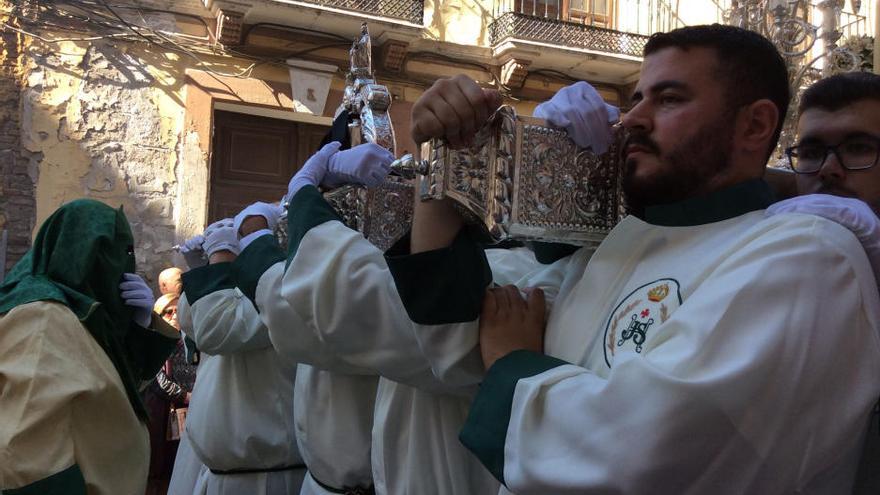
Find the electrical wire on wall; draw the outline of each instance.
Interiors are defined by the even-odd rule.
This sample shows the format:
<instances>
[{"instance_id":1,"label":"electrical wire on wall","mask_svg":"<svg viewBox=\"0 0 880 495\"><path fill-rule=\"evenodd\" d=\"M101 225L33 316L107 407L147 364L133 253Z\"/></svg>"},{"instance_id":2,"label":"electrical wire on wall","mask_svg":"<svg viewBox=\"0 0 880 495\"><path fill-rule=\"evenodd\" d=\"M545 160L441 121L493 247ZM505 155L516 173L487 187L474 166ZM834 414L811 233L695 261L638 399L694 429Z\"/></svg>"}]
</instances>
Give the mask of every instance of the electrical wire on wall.
<instances>
[{"instance_id":1,"label":"electrical wire on wall","mask_svg":"<svg viewBox=\"0 0 880 495\"><path fill-rule=\"evenodd\" d=\"M349 46L351 41L340 36L320 33L334 41L273 57L260 57L222 46L217 43L213 32L205 19L195 15L143 6L112 4L104 0L41 0L31 2L28 7L37 9L36 14L24 15L25 4L18 4L13 12L20 27L4 22L0 23L3 30L13 31L49 44L105 40L146 43L162 50L179 53L193 60L198 68L212 74L223 77L246 78L251 76L255 68L264 65L288 66L285 60L328 48ZM205 36L187 34L158 28L147 18L152 14L168 14L192 20L204 27ZM215 68L218 64L205 59L206 56L232 56L252 62L238 72L224 72ZM52 37L42 34L47 31L67 33L65 37ZM244 33L246 37L258 25L253 25Z\"/></svg>"},{"instance_id":2,"label":"electrical wire on wall","mask_svg":"<svg viewBox=\"0 0 880 495\"><path fill-rule=\"evenodd\" d=\"M352 39L332 33L268 22L246 25L242 33L242 45L258 29L264 27L308 35L314 39L326 39L325 43L273 57L253 55L232 47L225 47L218 43L209 23L198 15L132 4L111 3L113 0L31 0L17 3L13 11L17 26L9 22L0 22L0 29L16 32L48 44L67 42L89 42L102 40L144 43L164 51L178 53L192 60L197 68L217 76L239 78L249 78L257 67L268 65L287 67L286 60L330 48L349 47ZM514 89L503 85L499 73L499 67L431 51L407 52L406 60L436 61L460 67L476 69L489 75L492 84L507 98L516 99L513 95ZM204 30L204 35L184 33L160 27L161 20L154 17L158 14L186 20ZM534 69L527 72L525 79L540 76L566 82L574 82L578 80L563 72L550 69ZM251 63L236 72L228 72L216 68L228 64L209 61L206 57L234 57ZM46 32L65 33L63 37L50 37ZM35 13L25 11L36 8ZM421 81L428 85L433 81Z\"/></svg>"}]
</instances>

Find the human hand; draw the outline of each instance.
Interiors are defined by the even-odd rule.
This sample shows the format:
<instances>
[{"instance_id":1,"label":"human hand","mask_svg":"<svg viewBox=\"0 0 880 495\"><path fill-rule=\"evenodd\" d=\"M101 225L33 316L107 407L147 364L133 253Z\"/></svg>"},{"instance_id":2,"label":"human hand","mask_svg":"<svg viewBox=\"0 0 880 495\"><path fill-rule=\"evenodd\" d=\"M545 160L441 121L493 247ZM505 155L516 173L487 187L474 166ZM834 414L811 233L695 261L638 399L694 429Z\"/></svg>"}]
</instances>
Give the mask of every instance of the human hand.
<instances>
[{"instance_id":1,"label":"human hand","mask_svg":"<svg viewBox=\"0 0 880 495\"><path fill-rule=\"evenodd\" d=\"M132 318L138 325L144 328L148 328L151 322L152 314L152 310L155 300L153 293L141 276L132 273L123 273L123 281L119 286L124 304L133 307L133 313Z\"/></svg>"},{"instance_id":2,"label":"human hand","mask_svg":"<svg viewBox=\"0 0 880 495\"><path fill-rule=\"evenodd\" d=\"M476 133L501 104L501 96L497 91L480 88L475 81L464 75L458 75L451 78L438 79L415 103L412 110L411 129L412 139L418 144L433 138L445 138L453 148L460 148L471 144Z\"/></svg>"},{"instance_id":3,"label":"human hand","mask_svg":"<svg viewBox=\"0 0 880 495\"><path fill-rule=\"evenodd\" d=\"M207 227L204 233L204 248L205 252L209 258L217 252L223 250L230 252L237 255L240 251L236 227L235 229L234 220L230 218L226 218L213 223Z\"/></svg>"},{"instance_id":4,"label":"human hand","mask_svg":"<svg viewBox=\"0 0 880 495\"><path fill-rule=\"evenodd\" d=\"M309 186L317 187L323 182L328 171L330 159L341 148L341 143L334 141L324 146L307 160L300 169L291 179L288 186L288 191L285 197L288 200L292 200L294 196L302 187Z\"/></svg>"},{"instance_id":5,"label":"human hand","mask_svg":"<svg viewBox=\"0 0 880 495\"><path fill-rule=\"evenodd\" d=\"M780 201L770 206L764 214L768 217L783 213L799 213L816 215L835 222L849 229L857 237L866 253L871 264L876 279L880 282L880 219L874 211L864 202L858 199L824 194L809 194Z\"/></svg>"},{"instance_id":6,"label":"human hand","mask_svg":"<svg viewBox=\"0 0 880 495\"><path fill-rule=\"evenodd\" d=\"M183 245L179 247L179 252L183 255L186 263L189 268L192 269L205 265L207 261L204 254L203 245L205 239L203 235L199 234L185 241Z\"/></svg>"},{"instance_id":7,"label":"human hand","mask_svg":"<svg viewBox=\"0 0 880 495\"><path fill-rule=\"evenodd\" d=\"M543 352L545 301L543 292L540 288L527 289L527 299L523 298L516 286L507 286L488 289L484 298L479 325L479 341L485 369L489 369L496 360L516 350L530 350L536 352Z\"/></svg>"},{"instance_id":8,"label":"human hand","mask_svg":"<svg viewBox=\"0 0 880 495\"><path fill-rule=\"evenodd\" d=\"M394 160L394 155L382 146L374 143L365 143L346 150L337 152L330 156L326 174L321 182L328 187L337 187L344 184L361 184L371 187L381 184L389 172L391 164Z\"/></svg>"},{"instance_id":9,"label":"human hand","mask_svg":"<svg viewBox=\"0 0 880 495\"><path fill-rule=\"evenodd\" d=\"M583 148L591 148L594 153L601 154L608 150L612 140L612 131L611 124L617 122L620 116L619 109L606 103L594 88L588 83L582 81L561 89L549 100L538 105L533 116L545 119L552 125L566 130L570 138L579 146Z\"/></svg>"},{"instance_id":10,"label":"human hand","mask_svg":"<svg viewBox=\"0 0 880 495\"><path fill-rule=\"evenodd\" d=\"M260 228L265 228L273 231L284 210L280 205L262 202L255 202L244 209L235 216L233 223L234 231L240 238ZM246 231L242 227L246 220L250 219L253 217L260 217L265 220L265 225L261 222L249 222L247 227L250 231Z\"/></svg>"}]
</instances>

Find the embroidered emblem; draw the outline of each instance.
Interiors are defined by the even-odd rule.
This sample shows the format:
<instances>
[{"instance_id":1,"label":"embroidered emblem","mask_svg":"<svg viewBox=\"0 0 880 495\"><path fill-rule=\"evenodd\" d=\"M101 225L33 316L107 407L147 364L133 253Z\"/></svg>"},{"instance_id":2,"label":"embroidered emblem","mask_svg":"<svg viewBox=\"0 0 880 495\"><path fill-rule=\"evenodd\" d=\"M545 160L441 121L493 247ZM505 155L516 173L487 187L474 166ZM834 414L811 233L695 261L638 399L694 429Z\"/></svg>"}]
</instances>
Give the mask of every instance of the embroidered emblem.
<instances>
[{"instance_id":1,"label":"embroidered emblem","mask_svg":"<svg viewBox=\"0 0 880 495\"><path fill-rule=\"evenodd\" d=\"M631 338L636 345L635 349L637 353L641 353L642 349L642 344L644 343L648 329L654 322L653 317L644 322L637 320L637 315L633 314L631 317L631 322L628 328L623 331L620 338L617 342L618 347L622 346L625 342ZM648 312L647 308L640 314L644 317Z\"/></svg>"},{"instance_id":2,"label":"embroidered emblem","mask_svg":"<svg viewBox=\"0 0 880 495\"><path fill-rule=\"evenodd\" d=\"M641 354L647 341L681 304L680 285L675 279L667 278L654 281L636 288L621 300L610 314L606 325L603 349L606 363L610 367L616 355L625 352ZM669 297L673 292L675 297Z\"/></svg>"}]
</instances>

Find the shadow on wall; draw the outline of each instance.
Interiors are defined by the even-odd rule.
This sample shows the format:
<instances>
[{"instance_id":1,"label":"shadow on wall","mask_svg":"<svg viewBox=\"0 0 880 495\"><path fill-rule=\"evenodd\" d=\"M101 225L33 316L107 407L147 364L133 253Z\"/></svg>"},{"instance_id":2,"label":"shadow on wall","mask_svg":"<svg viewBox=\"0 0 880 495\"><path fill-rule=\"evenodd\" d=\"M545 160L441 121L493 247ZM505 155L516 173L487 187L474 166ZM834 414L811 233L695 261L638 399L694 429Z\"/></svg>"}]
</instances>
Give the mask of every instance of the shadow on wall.
<instances>
[{"instance_id":1,"label":"shadow on wall","mask_svg":"<svg viewBox=\"0 0 880 495\"><path fill-rule=\"evenodd\" d=\"M38 176L36 188L37 216L36 227L61 204L80 197L89 197L123 209L132 227L139 272L152 283L160 270L172 264L175 232L174 217L178 136L183 104L179 96L185 67L163 54L137 49L132 45L115 46L105 41L86 46L68 44L59 50L34 43L29 50L21 104L22 114L21 131L22 147L33 155Z\"/></svg>"}]
</instances>

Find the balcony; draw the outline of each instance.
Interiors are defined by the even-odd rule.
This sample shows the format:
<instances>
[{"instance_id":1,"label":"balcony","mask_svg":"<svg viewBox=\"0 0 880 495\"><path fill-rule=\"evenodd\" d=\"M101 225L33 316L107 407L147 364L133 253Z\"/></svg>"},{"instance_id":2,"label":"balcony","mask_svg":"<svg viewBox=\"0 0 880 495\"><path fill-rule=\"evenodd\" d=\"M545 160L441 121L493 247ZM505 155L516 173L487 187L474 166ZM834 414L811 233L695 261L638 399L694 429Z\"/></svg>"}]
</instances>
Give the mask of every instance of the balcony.
<instances>
[{"instance_id":1,"label":"balcony","mask_svg":"<svg viewBox=\"0 0 880 495\"><path fill-rule=\"evenodd\" d=\"M302 0L302 3L319 5L327 7L362 13L382 17L401 20L418 25L423 25L424 0Z\"/></svg>"},{"instance_id":2,"label":"balcony","mask_svg":"<svg viewBox=\"0 0 880 495\"><path fill-rule=\"evenodd\" d=\"M493 46L497 46L503 42L517 40L576 48L616 55L624 55L630 57L640 57L649 36L618 31L586 24L549 17L545 17L514 11L508 11L497 17L489 26L490 42Z\"/></svg>"}]
</instances>

